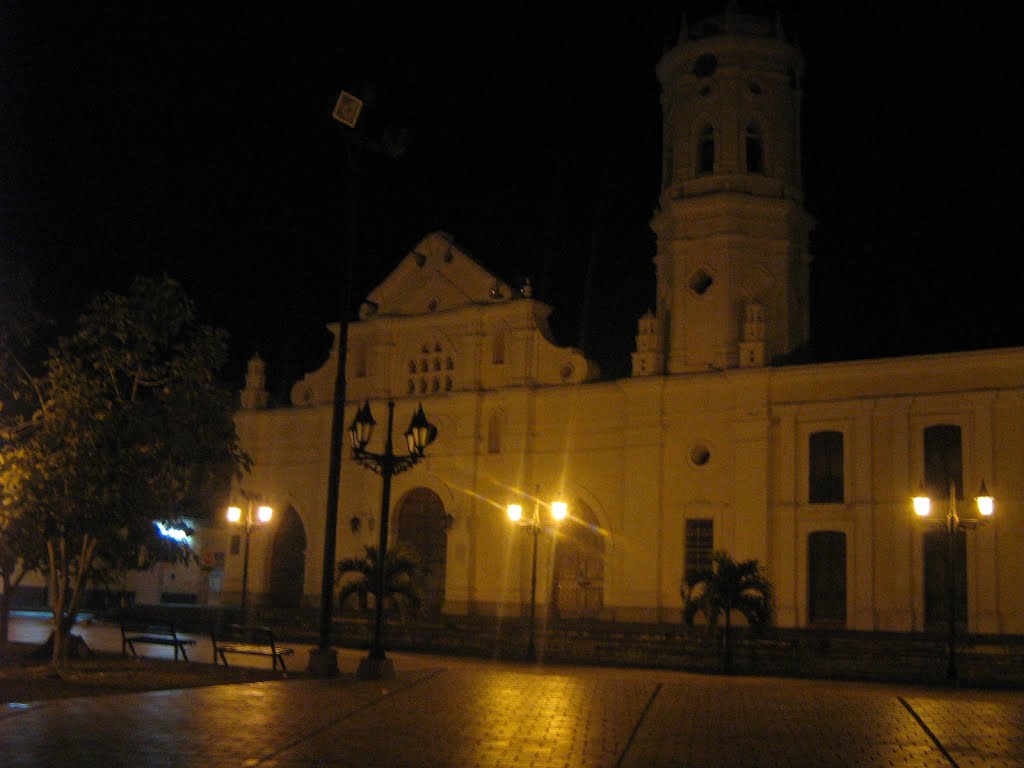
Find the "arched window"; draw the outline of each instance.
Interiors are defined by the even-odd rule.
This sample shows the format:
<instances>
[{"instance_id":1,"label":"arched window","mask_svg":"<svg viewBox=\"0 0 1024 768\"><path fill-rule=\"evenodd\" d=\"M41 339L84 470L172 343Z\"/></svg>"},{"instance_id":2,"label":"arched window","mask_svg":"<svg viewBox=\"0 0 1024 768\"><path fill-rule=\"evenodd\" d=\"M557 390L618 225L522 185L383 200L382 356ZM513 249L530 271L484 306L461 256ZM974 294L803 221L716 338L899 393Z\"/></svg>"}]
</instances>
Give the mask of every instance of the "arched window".
<instances>
[{"instance_id":1,"label":"arched window","mask_svg":"<svg viewBox=\"0 0 1024 768\"><path fill-rule=\"evenodd\" d=\"M714 172L715 158L715 143L713 127L709 124L705 124L699 133L697 144L697 174L710 174Z\"/></svg>"},{"instance_id":2,"label":"arched window","mask_svg":"<svg viewBox=\"0 0 1024 768\"><path fill-rule=\"evenodd\" d=\"M441 392L442 388L446 392L454 390L454 357L440 341L432 340L420 345L407 362L408 377L406 387L408 394L418 393L423 394ZM443 371L448 373L444 376L439 375Z\"/></svg>"},{"instance_id":3,"label":"arched window","mask_svg":"<svg viewBox=\"0 0 1024 768\"><path fill-rule=\"evenodd\" d=\"M763 141L760 127L756 122L752 122L747 126L746 133L746 167L748 173L753 173L764 174L764 166Z\"/></svg>"}]
</instances>

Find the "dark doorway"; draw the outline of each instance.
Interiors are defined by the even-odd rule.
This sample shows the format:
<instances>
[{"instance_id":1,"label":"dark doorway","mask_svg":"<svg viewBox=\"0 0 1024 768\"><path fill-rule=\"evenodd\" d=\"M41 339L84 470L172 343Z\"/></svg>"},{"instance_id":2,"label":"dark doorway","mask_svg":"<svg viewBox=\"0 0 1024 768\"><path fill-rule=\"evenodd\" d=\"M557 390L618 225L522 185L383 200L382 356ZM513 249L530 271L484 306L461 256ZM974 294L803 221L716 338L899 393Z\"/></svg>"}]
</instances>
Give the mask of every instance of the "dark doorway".
<instances>
[{"instance_id":1,"label":"dark doorway","mask_svg":"<svg viewBox=\"0 0 1024 768\"><path fill-rule=\"evenodd\" d=\"M270 579L270 608L277 614L288 616L296 614L301 606L304 590L306 537L302 521L293 507L289 506L281 515L273 541L271 556Z\"/></svg>"},{"instance_id":2,"label":"dark doorway","mask_svg":"<svg viewBox=\"0 0 1024 768\"><path fill-rule=\"evenodd\" d=\"M599 619L603 606L604 538L595 515L590 508L578 500L570 509L570 516L559 526L556 548L553 587L553 601L556 617L563 619Z\"/></svg>"},{"instance_id":3,"label":"dark doorway","mask_svg":"<svg viewBox=\"0 0 1024 768\"><path fill-rule=\"evenodd\" d=\"M808 576L809 584L808 617L810 623L821 625L844 626L847 618L846 589L846 537L844 533L831 531L818 531L810 534L808 540Z\"/></svg>"},{"instance_id":4,"label":"dark doorway","mask_svg":"<svg viewBox=\"0 0 1024 768\"><path fill-rule=\"evenodd\" d=\"M949 538L946 528L938 528L924 534L923 544L925 604L925 623L927 628L937 630L948 628L949 614ZM954 538L955 592L957 622L962 628L966 628L967 610L966 541L965 531L957 529Z\"/></svg>"},{"instance_id":5,"label":"dark doorway","mask_svg":"<svg viewBox=\"0 0 1024 768\"><path fill-rule=\"evenodd\" d=\"M406 495L398 512L398 540L410 546L419 554L424 573L422 584L424 593L424 607L428 617L440 616L444 605L447 552L447 517L442 500L437 494L427 488L417 488Z\"/></svg>"}]
</instances>

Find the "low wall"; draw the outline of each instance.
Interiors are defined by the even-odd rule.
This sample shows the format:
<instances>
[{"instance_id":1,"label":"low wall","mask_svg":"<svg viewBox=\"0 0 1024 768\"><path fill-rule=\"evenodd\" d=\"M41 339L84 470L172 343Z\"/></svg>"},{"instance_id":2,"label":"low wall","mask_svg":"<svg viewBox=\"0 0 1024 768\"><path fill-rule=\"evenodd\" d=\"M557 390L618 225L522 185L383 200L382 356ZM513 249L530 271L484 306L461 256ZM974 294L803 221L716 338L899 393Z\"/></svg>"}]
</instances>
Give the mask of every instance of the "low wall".
<instances>
[{"instance_id":1,"label":"low wall","mask_svg":"<svg viewBox=\"0 0 1024 768\"><path fill-rule=\"evenodd\" d=\"M775 629L756 635L742 629L733 631L732 673L737 674L936 684L946 682L947 648L945 636L910 633L885 633ZM565 623L538 629L535 642L540 660L549 662L656 668L715 673L723 669L720 636L711 636L706 629L667 625ZM450 619L438 624L388 624L386 646L393 649L511 660L525 659L529 625L518 620ZM960 641L957 653L959 677L964 686L1024 688L1024 636L971 636ZM335 643L347 647L369 647L369 621L347 618L336 624Z\"/></svg>"},{"instance_id":2,"label":"low wall","mask_svg":"<svg viewBox=\"0 0 1024 768\"><path fill-rule=\"evenodd\" d=\"M947 663L946 639L943 634L858 632L835 630L770 629L757 636L744 629L734 629L731 671L736 674L935 684L945 683ZM712 673L723 669L720 640L705 629L666 624L648 625L595 622L561 622L545 625L538 621L535 644L541 662L656 668ZM528 622L520 619L484 617L445 617L435 622L388 622L384 644L388 649L506 660L525 660L528 641ZM956 657L962 686L1024 688L1024 636L972 636L961 639ZM171 618L182 631L206 632L214 621L235 622L242 618L238 609L197 606L148 606L132 610ZM258 620L272 625L284 641L317 643L319 615L311 611L286 616L260 612ZM339 647L369 648L372 616L347 614L333 621L332 642Z\"/></svg>"}]
</instances>

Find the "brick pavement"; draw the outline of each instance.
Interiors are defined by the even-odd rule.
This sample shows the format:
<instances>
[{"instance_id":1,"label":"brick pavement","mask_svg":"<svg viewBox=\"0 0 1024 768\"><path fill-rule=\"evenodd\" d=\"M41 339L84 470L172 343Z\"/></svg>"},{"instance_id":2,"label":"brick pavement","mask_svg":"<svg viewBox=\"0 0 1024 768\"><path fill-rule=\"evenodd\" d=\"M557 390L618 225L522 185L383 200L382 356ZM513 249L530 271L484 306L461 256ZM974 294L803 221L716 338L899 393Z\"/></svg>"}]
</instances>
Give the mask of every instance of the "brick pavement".
<instances>
[{"instance_id":1,"label":"brick pavement","mask_svg":"<svg viewBox=\"0 0 1024 768\"><path fill-rule=\"evenodd\" d=\"M78 768L97 766L262 766L267 768L400 766L514 768L681 766L1024 766L1024 693L962 691L760 678L723 678L650 670L533 667L398 655L399 679L389 684L356 681L349 674L332 680L302 680L46 702L23 709L0 709L0 768L74 765Z\"/></svg>"}]
</instances>

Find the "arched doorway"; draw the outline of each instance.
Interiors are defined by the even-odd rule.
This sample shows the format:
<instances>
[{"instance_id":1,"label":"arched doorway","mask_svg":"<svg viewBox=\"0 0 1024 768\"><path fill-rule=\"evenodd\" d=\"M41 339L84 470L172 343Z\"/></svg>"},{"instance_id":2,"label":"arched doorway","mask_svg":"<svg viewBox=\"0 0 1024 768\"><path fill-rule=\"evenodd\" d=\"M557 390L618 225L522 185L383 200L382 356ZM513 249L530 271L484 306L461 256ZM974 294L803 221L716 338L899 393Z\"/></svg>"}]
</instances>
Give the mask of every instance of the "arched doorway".
<instances>
[{"instance_id":1,"label":"arched doorway","mask_svg":"<svg viewBox=\"0 0 1024 768\"><path fill-rule=\"evenodd\" d=\"M301 605L304 589L306 537L303 523L294 508L290 506L281 514L272 545L270 572L270 607L274 612L287 615L297 613Z\"/></svg>"},{"instance_id":2,"label":"arched doorway","mask_svg":"<svg viewBox=\"0 0 1024 768\"><path fill-rule=\"evenodd\" d=\"M590 508L580 500L570 507L570 516L560 526L556 545L552 600L555 616L562 619L599 619L603 605L603 586L605 541L596 517Z\"/></svg>"},{"instance_id":3,"label":"arched doorway","mask_svg":"<svg viewBox=\"0 0 1024 768\"><path fill-rule=\"evenodd\" d=\"M428 616L435 617L440 615L444 604L447 551L447 517L442 500L436 493L426 488L416 488L406 495L398 511L398 525L397 540L411 547L419 554L424 573L422 584L424 595L424 608Z\"/></svg>"}]
</instances>

